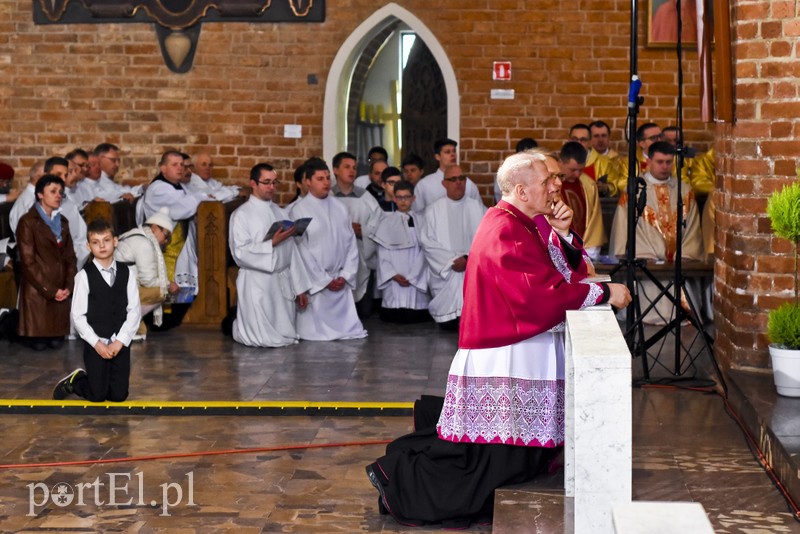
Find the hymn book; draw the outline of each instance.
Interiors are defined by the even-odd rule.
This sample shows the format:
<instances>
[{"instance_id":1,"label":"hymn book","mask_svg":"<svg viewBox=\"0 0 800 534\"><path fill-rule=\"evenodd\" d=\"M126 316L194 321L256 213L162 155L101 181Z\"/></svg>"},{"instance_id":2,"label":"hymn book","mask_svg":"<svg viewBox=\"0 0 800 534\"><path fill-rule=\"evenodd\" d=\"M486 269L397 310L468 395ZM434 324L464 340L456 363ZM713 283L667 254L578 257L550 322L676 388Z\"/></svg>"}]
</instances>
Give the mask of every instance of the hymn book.
<instances>
[{"instance_id":1,"label":"hymn book","mask_svg":"<svg viewBox=\"0 0 800 534\"><path fill-rule=\"evenodd\" d=\"M300 218L295 221L287 220L275 221L269 229L263 240L265 241L269 240L280 230L285 231L295 226L296 230L294 234L295 237L302 236L305 231L312 220L309 216L308 218Z\"/></svg>"}]
</instances>

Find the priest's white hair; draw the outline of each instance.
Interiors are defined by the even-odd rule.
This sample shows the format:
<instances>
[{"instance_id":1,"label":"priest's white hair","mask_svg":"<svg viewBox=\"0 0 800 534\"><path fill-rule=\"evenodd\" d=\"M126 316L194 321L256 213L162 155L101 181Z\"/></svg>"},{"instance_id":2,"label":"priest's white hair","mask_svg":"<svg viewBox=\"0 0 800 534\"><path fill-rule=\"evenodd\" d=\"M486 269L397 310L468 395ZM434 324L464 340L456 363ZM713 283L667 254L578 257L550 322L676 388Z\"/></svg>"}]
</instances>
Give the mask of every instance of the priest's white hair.
<instances>
[{"instance_id":1,"label":"priest's white hair","mask_svg":"<svg viewBox=\"0 0 800 534\"><path fill-rule=\"evenodd\" d=\"M528 171L533 169L537 161L544 166L548 152L537 148L515 154L507 158L499 168L497 174L497 182L503 196L510 195L516 184L527 184L526 178Z\"/></svg>"}]
</instances>

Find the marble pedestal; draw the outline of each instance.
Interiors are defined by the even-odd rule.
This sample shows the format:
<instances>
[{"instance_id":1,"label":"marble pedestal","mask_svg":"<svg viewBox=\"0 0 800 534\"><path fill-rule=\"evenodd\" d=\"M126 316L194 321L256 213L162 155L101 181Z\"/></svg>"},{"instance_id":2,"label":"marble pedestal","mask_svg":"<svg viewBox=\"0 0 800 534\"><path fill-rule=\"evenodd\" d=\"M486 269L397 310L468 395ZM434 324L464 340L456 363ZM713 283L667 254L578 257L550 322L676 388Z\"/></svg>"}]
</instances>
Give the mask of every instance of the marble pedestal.
<instances>
[{"instance_id":1,"label":"marble pedestal","mask_svg":"<svg viewBox=\"0 0 800 534\"><path fill-rule=\"evenodd\" d=\"M631 356L613 312L607 308L567 312L565 388L565 496L574 498L574 526L576 534L600 534L613 532L612 505L616 503L630 503L632 499L632 433Z\"/></svg>"}]
</instances>

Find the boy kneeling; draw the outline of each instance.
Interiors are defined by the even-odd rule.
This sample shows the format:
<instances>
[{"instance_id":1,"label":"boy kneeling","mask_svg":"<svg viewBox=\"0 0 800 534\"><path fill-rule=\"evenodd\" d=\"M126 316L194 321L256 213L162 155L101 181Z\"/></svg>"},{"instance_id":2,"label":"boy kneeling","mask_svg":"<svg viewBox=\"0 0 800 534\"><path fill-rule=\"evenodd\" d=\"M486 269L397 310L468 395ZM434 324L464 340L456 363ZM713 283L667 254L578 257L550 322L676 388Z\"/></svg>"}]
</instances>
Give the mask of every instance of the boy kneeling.
<instances>
[{"instance_id":1,"label":"boy kneeling","mask_svg":"<svg viewBox=\"0 0 800 534\"><path fill-rule=\"evenodd\" d=\"M73 393L92 402L114 401L121 402L127 398L130 372L130 343L137 330L140 320L140 302L135 274L131 273L126 264L115 262L114 253L118 241L107 221L97 219L87 226L88 247L94 258L75 276L75 285L72 295L71 319L78 334L84 341L84 358L85 370L81 368L75 370L57 384L53 392L53 399L61 400Z\"/></svg>"}]
</instances>

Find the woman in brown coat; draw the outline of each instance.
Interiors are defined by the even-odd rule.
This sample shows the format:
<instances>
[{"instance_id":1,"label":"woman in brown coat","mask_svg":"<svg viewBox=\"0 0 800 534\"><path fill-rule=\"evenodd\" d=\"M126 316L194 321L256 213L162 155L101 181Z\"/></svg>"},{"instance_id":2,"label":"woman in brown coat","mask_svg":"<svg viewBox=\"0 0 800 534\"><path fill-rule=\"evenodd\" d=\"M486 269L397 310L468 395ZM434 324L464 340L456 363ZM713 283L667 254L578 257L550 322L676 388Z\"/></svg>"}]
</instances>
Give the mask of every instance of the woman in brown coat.
<instances>
[{"instance_id":1,"label":"woman in brown coat","mask_svg":"<svg viewBox=\"0 0 800 534\"><path fill-rule=\"evenodd\" d=\"M62 346L64 338L70 331L70 297L76 272L76 258L66 217L54 212L60 207L63 196L64 183L58 176L45 175L37 183L35 189L37 201L31 209L20 218L16 234L21 270L21 280L19 292L19 335L26 337L30 346L39 351L48 347L56 349Z\"/></svg>"}]
</instances>

